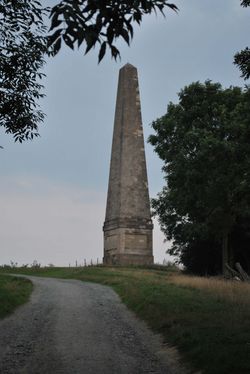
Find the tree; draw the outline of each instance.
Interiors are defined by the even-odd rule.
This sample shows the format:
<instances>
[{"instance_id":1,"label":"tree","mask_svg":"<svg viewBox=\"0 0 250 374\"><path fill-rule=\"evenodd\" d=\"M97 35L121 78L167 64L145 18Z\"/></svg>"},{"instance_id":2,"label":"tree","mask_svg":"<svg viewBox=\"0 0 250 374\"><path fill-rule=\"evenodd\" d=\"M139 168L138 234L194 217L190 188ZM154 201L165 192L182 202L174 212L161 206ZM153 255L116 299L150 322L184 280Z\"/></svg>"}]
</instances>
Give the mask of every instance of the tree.
<instances>
[{"instance_id":1,"label":"tree","mask_svg":"<svg viewBox=\"0 0 250 374\"><path fill-rule=\"evenodd\" d=\"M247 46L245 49L235 54L234 59L234 64L238 65L239 68L241 72L241 77L243 77L246 81L250 76L250 50Z\"/></svg>"},{"instance_id":2,"label":"tree","mask_svg":"<svg viewBox=\"0 0 250 374\"><path fill-rule=\"evenodd\" d=\"M234 64L236 64L239 68L241 72L241 75L245 80L249 78L250 76L250 50L247 46L245 49L235 54L234 59ZM250 0L242 0L241 2L241 6L246 7L250 6Z\"/></svg>"},{"instance_id":3,"label":"tree","mask_svg":"<svg viewBox=\"0 0 250 374\"><path fill-rule=\"evenodd\" d=\"M188 242L182 249L179 254L181 262L189 272L199 275L216 275L220 273L222 266L221 246L221 242L218 237L212 236L200 239L197 235L193 240ZM233 262L244 264L245 271L249 273L250 271L250 217L242 217L236 220L229 238L229 252L233 254Z\"/></svg>"},{"instance_id":4,"label":"tree","mask_svg":"<svg viewBox=\"0 0 250 374\"><path fill-rule=\"evenodd\" d=\"M46 29L43 23L43 16L47 14L48 10L43 9L39 1L15 0L0 0L0 73L0 125L5 129L6 133L12 134L15 140L20 142L38 135L38 124L42 122L44 115L39 108L38 99L43 96L42 91L43 86L39 82L43 75L42 70L44 63L44 56L47 51Z\"/></svg>"},{"instance_id":5,"label":"tree","mask_svg":"<svg viewBox=\"0 0 250 374\"><path fill-rule=\"evenodd\" d=\"M163 169L167 183L157 198L152 201L154 213L158 215L160 224L168 240L173 240L173 245L170 251L173 254L183 254L198 242L219 242L222 254L223 273L227 272L224 264L232 262L233 254L229 252L230 236L237 220L241 217L250 216L250 146L249 142L250 130L250 87L243 90L237 87L233 87L223 90L220 84L206 81L204 85L198 82L186 87L179 93L179 104L169 103L167 114L154 122L152 126L156 133L150 136L149 140L164 163Z\"/></svg>"},{"instance_id":6,"label":"tree","mask_svg":"<svg viewBox=\"0 0 250 374\"><path fill-rule=\"evenodd\" d=\"M37 0L0 0L0 111L0 125L19 142L38 136L38 125L44 120L44 115L39 108L38 99L43 97L42 87L40 80L43 76L42 69L45 62L45 54L56 55L60 49L63 41L67 46L73 49L76 44L79 48L84 41L86 45L85 54L99 43L100 48L98 57L99 63L105 55L107 45L110 49L112 57L117 58L120 54L114 42L119 38L123 38L129 45L133 36L133 22L140 24L144 15L159 11L163 13L166 6L177 11L177 7L166 0L120 1L110 0L63 0L51 9L42 7L41 2ZM44 22L44 17L48 18L50 13L51 18L50 37Z\"/></svg>"}]
</instances>

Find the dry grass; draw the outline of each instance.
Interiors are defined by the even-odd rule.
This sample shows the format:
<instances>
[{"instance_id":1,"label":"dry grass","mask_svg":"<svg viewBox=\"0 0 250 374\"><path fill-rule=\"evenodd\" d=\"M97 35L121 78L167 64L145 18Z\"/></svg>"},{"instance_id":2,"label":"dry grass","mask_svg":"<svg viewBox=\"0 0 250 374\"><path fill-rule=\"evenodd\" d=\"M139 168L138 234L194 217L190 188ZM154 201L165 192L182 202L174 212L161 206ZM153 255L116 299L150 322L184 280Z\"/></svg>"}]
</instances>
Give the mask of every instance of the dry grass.
<instances>
[{"instance_id":1,"label":"dry grass","mask_svg":"<svg viewBox=\"0 0 250 374\"><path fill-rule=\"evenodd\" d=\"M124 276L139 280L145 280L149 279L152 284L162 284L171 283L178 286L197 289L210 294L218 300L231 302L234 304L249 307L250 305L250 283L247 283L235 280L227 280L217 277L204 277L185 275L180 272L169 273L157 272L153 272L149 270L138 270L136 271L128 269L121 269L120 273L122 272ZM119 278L118 274L117 278Z\"/></svg>"},{"instance_id":2,"label":"dry grass","mask_svg":"<svg viewBox=\"0 0 250 374\"><path fill-rule=\"evenodd\" d=\"M237 281L225 280L215 277L206 277L190 276L180 274L178 275L174 274L167 280L176 285L183 287L193 288L203 290L210 293L218 298L222 300L226 300L236 304L250 306L250 284Z\"/></svg>"}]
</instances>

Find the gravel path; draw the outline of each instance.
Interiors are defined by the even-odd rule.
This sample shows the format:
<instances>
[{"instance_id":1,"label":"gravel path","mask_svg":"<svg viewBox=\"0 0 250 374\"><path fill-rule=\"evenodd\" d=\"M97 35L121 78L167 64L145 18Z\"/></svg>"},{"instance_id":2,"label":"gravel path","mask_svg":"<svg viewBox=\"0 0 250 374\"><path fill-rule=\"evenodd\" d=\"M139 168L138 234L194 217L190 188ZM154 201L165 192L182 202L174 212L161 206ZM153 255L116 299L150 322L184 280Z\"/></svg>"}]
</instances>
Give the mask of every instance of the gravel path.
<instances>
[{"instance_id":1,"label":"gravel path","mask_svg":"<svg viewBox=\"0 0 250 374\"><path fill-rule=\"evenodd\" d=\"M35 286L29 303L17 309L13 315L0 321L0 373L21 374L54 374L58 373L69 374L142 374L146 373L165 374L180 373L179 369L173 370L160 353L160 341L121 303L119 298L113 290L108 287L90 283L84 283L79 281L32 277L28 277Z\"/></svg>"}]
</instances>

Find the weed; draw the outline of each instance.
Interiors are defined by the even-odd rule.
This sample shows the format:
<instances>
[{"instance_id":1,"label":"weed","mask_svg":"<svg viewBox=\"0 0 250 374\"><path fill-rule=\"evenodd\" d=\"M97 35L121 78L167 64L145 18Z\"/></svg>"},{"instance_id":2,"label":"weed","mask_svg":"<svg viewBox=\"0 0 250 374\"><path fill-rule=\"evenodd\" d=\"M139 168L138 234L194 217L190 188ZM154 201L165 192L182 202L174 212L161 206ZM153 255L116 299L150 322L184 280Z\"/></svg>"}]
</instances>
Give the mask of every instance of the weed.
<instances>
[{"instance_id":1,"label":"weed","mask_svg":"<svg viewBox=\"0 0 250 374\"><path fill-rule=\"evenodd\" d=\"M0 275L0 318L4 317L10 313L18 306L22 304L27 301L29 297L32 290L32 284L29 280L21 278L5 275Z\"/></svg>"}]
</instances>

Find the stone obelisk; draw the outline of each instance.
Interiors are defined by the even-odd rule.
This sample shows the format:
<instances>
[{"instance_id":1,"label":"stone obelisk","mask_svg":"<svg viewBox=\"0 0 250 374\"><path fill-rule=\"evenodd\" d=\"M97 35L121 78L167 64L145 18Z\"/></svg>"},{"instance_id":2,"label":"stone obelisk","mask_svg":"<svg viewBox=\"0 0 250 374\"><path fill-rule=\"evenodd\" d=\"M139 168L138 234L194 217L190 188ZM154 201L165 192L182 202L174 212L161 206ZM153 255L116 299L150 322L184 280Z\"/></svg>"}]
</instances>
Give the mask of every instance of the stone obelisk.
<instances>
[{"instance_id":1,"label":"stone obelisk","mask_svg":"<svg viewBox=\"0 0 250 374\"><path fill-rule=\"evenodd\" d=\"M127 64L120 69L114 125L109 181L105 221L103 226L104 236L104 256L103 261L105 264L122 265L137 264L141 265L153 263L152 244L152 233L153 227L151 218L146 165L142 124L137 69L130 64Z\"/></svg>"}]
</instances>

